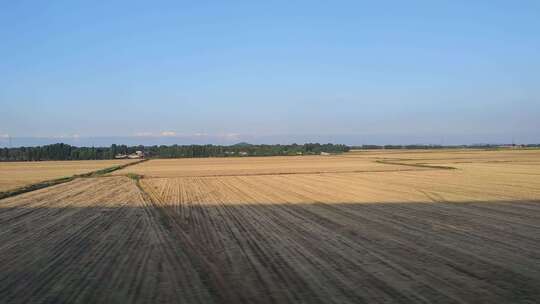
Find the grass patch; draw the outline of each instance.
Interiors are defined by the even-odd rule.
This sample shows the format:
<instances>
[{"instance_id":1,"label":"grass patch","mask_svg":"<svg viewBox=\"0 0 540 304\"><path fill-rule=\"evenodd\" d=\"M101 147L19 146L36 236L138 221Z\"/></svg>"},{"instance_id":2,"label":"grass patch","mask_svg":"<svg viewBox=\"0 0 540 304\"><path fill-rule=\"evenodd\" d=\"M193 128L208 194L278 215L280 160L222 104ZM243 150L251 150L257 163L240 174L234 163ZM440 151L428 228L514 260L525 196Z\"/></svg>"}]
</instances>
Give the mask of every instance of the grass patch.
<instances>
[{"instance_id":1,"label":"grass patch","mask_svg":"<svg viewBox=\"0 0 540 304\"><path fill-rule=\"evenodd\" d=\"M126 176L131 179L137 182L144 176L138 174L132 173L127 173Z\"/></svg>"}]
</instances>

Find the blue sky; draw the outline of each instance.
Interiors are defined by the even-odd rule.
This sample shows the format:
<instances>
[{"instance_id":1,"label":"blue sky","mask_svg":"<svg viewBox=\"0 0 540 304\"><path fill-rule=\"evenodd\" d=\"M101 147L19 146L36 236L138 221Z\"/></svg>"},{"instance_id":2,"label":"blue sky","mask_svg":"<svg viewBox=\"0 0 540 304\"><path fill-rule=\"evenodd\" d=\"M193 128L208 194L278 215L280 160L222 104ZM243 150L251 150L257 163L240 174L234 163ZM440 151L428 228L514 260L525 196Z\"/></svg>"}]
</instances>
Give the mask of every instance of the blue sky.
<instances>
[{"instance_id":1,"label":"blue sky","mask_svg":"<svg viewBox=\"0 0 540 304\"><path fill-rule=\"evenodd\" d=\"M61 141L107 144L111 141L225 143L246 140L254 142L337 141L350 144L385 143L438 143L509 142L540 142L540 1L357 1L131 1L0 1L0 145L6 145L8 135L26 144Z\"/></svg>"}]
</instances>

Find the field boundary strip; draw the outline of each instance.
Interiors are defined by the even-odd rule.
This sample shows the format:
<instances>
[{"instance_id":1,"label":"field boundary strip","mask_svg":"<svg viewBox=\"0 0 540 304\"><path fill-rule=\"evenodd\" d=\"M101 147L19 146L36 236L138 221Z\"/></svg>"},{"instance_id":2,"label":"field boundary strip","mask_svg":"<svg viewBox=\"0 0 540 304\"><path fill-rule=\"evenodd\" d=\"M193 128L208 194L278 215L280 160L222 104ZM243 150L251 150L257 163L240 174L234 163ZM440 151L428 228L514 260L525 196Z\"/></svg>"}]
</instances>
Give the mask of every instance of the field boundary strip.
<instances>
[{"instance_id":1,"label":"field boundary strip","mask_svg":"<svg viewBox=\"0 0 540 304\"><path fill-rule=\"evenodd\" d=\"M417 169L396 169L394 170L360 170L338 171L317 171L295 172L285 172L263 173L250 173L228 174L218 174L196 175L167 176L151 175L139 175L143 178L191 178L195 177L199 178L214 177L231 177L254 176L266 176L289 175L311 175L334 174L344 174L367 173L377 173L396 172L421 171ZM428 169L431 168L432 170L449 169L451 168L445 168L425 166L413 166L416 167L420 167ZM456 168L451 167L452 170ZM424 171L430 171L428 170L421 170Z\"/></svg>"},{"instance_id":2,"label":"field boundary strip","mask_svg":"<svg viewBox=\"0 0 540 304\"><path fill-rule=\"evenodd\" d=\"M416 163L402 163L398 161L390 159L389 160L385 159L383 160L376 160L375 162L383 164L396 165L407 166L425 168L437 169L450 170L457 170L457 168L456 167L448 166L432 165L428 164Z\"/></svg>"},{"instance_id":3,"label":"field boundary strip","mask_svg":"<svg viewBox=\"0 0 540 304\"><path fill-rule=\"evenodd\" d=\"M105 168L85 173L73 175L71 176L53 179L27 185L1 192L0 193L0 200L10 197L29 192L60 184L72 181L78 178L83 178L96 177L100 176L134 165L141 163L149 159L144 159L139 161Z\"/></svg>"}]
</instances>

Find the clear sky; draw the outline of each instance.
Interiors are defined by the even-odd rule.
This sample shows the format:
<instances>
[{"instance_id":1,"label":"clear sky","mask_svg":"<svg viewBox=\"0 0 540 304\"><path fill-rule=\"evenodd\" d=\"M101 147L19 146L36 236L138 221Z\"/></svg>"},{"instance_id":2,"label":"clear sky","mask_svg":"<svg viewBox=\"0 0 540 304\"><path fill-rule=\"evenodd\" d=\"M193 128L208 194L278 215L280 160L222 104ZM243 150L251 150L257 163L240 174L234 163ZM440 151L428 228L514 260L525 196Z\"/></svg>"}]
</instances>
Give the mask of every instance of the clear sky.
<instances>
[{"instance_id":1,"label":"clear sky","mask_svg":"<svg viewBox=\"0 0 540 304\"><path fill-rule=\"evenodd\" d=\"M449 143L498 142L540 142L540 1L166 1L0 1L0 145L6 145L8 135L15 138L49 138L53 141L70 140L87 144L84 138L114 137L121 141L163 140L182 143L216 143L246 140L256 142L277 142L329 140L351 144L386 143Z\"/></svg>"}]
</instances>

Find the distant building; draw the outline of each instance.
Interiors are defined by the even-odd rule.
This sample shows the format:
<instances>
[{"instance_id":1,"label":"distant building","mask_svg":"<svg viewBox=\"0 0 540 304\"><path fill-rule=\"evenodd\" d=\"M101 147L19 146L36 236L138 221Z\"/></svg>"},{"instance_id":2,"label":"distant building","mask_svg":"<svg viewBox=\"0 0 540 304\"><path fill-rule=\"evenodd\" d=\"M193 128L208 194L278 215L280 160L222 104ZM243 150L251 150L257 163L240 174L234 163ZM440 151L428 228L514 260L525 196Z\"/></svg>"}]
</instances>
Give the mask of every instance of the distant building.
<instances>
[{"instance_id":1,"label":"distant building","mask_svg":"<svg viewBox=\"0 0 540 304\"><path fill-rule=\"evenodd\" d=\"M321 152L320 155L324 156L328 156L332 154L331 153L325 152Z\"/></svg>"},{"instance_id":2,"label":"distant building","mask_svg":"<svg viewBox=\"0 0 540 304\"><path fill-rule=\"evenodd\" d=\"M514 144L507 144L503 145L495 146L498 148L511 149L515 149L524 148L525 146L526 145Z\"/></svg>"},{"instance_id":3,"label":"distant building","mask_svg":"<svg viewBox=\"0 0 540 304\"><path fill-rule=\"evenodd\" d=\"M238 155L243 156L247 156L248 154L248 152L242 151L238 153L240 154Z\"/></svg>"},{"instance_id":4,"label":"distant building","mask_svg":"<svg viewBox=\"0 0 540 304\"><path fill-rule=\"evenodd\" d=\"M139 159L144 158L144 152L142 151L135 151L135 153L129 154L119 154L115 155L115 159Z\"/></svg>"}]
</instances>

